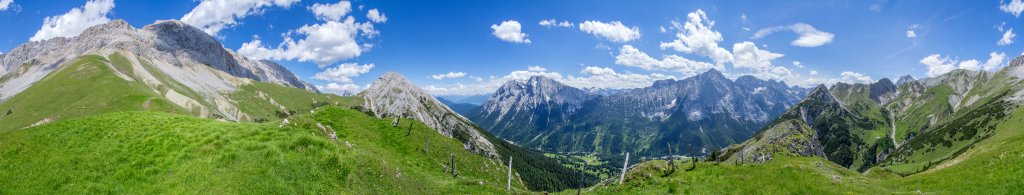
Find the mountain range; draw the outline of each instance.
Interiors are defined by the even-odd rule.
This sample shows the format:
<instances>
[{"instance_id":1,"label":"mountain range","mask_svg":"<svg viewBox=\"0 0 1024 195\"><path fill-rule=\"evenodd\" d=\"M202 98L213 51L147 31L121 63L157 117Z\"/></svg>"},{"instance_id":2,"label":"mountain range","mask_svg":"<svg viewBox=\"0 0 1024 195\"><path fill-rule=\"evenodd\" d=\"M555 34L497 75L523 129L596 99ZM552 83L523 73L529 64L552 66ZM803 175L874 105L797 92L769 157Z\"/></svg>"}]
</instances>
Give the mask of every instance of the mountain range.
<instances>
[{"instance_id":1,"label":"mountain range","mask_svg":"<svg viewBox=\"0 0 1024 195\"><path fill-rule=\"evenodd\" d=\"M625 90L605 95L568 86L548 78L536 76L524 81L510 81L496 90L480 108L470 114L469 119L498 136L524 146L552 152L572 152L618 154L629 152L642 155L668 155L669 144L673 151L681 151L690 145L704 152L744 141L773 119L804 97L806 89L789 86L782 82L761 80L751 76L743 76L731 81L720 72L713 69L699 75L681 80L659 80L648 87Z\"/></svg>"},{"instance_id":2,"label":"mountain range","mask_svg":"<svg viewBox=\"0 0 1024 195\"><path fill-rule=\"evenodd\" d=\"M196 28L179 21L160 21L137 30L121 19L90 27L78 36L25 43L8 53L0 55L0 110L0 143L16 143L33 146L31 157L16 146L0 144L3 159L28 159L38 155L50 160L45 163L23 164L25 160L0 162L1 167L16 167L37 172L39 177L22 177L30 174L0 174L0 178L34 182L63 175L41 170L58 170L52 166L78 166L56 158L96 159L95 153L82 153L52 149L61 146L33 140L60 130L81 136L59 135L59 139L92 141L78 144L78 148L123 148L125 152L105 153L103 158L164 163L168 166L149 167L145 170L171 171L188 166L208 167L219 162L235 163L227 171L292 169L294 164L277 161L283 159L308 159L308 169L292 170L307 175L334 175L335 179L359 177L349 182L394 183L393 187L409 185L417 187L406 192L423 192L430 186L472 183L477 192L505 190L506 185L497 181L510 171L503 167L514 168L515 190L558 190L596 183L595 174L581 174L561 164L571 163L568 159L555 159L537 151L525 149L493 137L397 73L384 74L365 90L355 96L345 97L323 93L274 62L246 58L224 48L215 38ZM177 138L132 140L117 140L129 137L148 137L149 130L158 130L168 135L189 137L194 144L168 148L152 148L147 145L187 140ZM184 159L152 159L134 154L170 155L175 154L197 155ZM294 180L282 174L263 172L258 174L282 183ZM382 189L347 186L341 192L378 192ZM380 172L399 175L394 178L362 177L368 173L376 174ZM4 184L0 188L32 189L38 185L16 186ZM227 174L227 183L244 182L233 174ZM324 180L310 185L336 185L336 180ZM578 174L575 180L565 180L556 176ZM248 152L256 152L268 158L252 158ZM75 169L77 174L83 174L96 168ZM238 153L237 145L247 145L242 155ZM219 158L217 162L189 160ZM205 177L218 171L195 173ZM399 182L404 177L413 178L414 182ZM269 191L280 191L280 187L267 186ZM239 164L233 160L242 158L248 162ZM91 160L98 163L112 163L104 160ZM105 189L112 186L100 185L96 189ZM193 150L214 151L197 153ZM222 183L205 183L214 186Z\"/></svg>"},{"instance_id":3,"label":"mountain range","mask_svg":"<svg viewBox=\"0 0 1024 195\"><path fill-rule=\"evenodd\" d=\"M867 83L822 85L807 89L745 75L731 80L715 69L681 80L659 80L644 88L617 90L572 87L542 76L506 82L477 107L467 98L453 102L434 97L396 72L385 73L360 93L346 97L322 93L280 65L270 61L249 59L223 47L215 38L178 20L160 21L138 29L119 19L89 28L77 37L28 42L0 56L0 166L0 179L13 182L0 182L0 194L24 192L103 193L134 192L223 193L261 193L300 192L373 194L476 193L524 193L589 187L588 192L605 193L674 193L679 184L701 192L773 193L795 191L813 193L929 192L964 192L941 189L950 185L995 186L1010 193L1024 185L1018 176L1024 152L1024 109L1024 55L997 72L955 70L933 78L916 79L910 76ZM673 161L626 162L623 170L618 169L624 152L644 158L686 154L692 147L697 154L686 155L693 168L675 170L682 158L670 157Z\"/></svg>"},{"instance_id":4,"label":"mountain range","mask_svg":"<svg viewBox=\"0 0 1024 195\"><path fill-rule=\"evenodd\" d=\"M988 72L957 70L932 78L917 80L904 76L897 86L886 78L871 84L837 84L829 88L819 85L802 101L790 109L752 139L724 150L722 158L731 161L762 162L768 160L777 153L796 154L800 156L820 156L840 165L862 171L877 166L885 167L901 174L910 174L922 171L955 157L994 134L996 127L1021 105L1024 86L1021 82L1024 58L1018 57L1005 68L997 72Z\"/></svg>"}]
</instances>

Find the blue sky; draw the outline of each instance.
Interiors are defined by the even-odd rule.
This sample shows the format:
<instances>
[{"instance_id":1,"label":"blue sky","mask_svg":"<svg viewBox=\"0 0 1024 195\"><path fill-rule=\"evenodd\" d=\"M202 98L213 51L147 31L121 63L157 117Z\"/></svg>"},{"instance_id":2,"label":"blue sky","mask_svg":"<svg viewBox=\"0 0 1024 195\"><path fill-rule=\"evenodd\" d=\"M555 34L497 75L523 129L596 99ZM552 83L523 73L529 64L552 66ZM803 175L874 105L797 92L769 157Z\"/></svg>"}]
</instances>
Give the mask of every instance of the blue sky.
<instances>
[{"instance_id":1,"label":"blue sky","mask_svg":"<svg viewBox=\"0 0 1024 195\"><path fill-rule=\"evenodd\" d=\"M546 75L577 87L630 88L646 86L658 79L687 77L716 67L731 77L751 74L766 79L779 79L793 85L810 86L820 83L865 82L907 74L920 78L937 75L953 69L996 70L1021 53L1022 49L1016 34L1024 29L1019 16L1024 7L1020 0L952 1L760 1L363 1L255 0L215 1L151 1L95 0L90 8L85 1L50 1L0 0L0 22L6 29L0 32L0 52L5 52L31 39L49 24L51 29L71 29L90 22L47 23L46 18L68 17L88 21L123 19L138 28L162 19L182 19L205 30L221 40L225 47L247 56L275 60L324 91L359 90L387 71L399 72L431 93L440 95L488 93L502 83L535 75ZM57 36L74 36L74 30L53 30ZM71 9L81 9L82 14L70 17ZM553 25L541 25L541 20L555 19ZM378 15L368 16L375 9Z\"/></svg>"}]
</instances>

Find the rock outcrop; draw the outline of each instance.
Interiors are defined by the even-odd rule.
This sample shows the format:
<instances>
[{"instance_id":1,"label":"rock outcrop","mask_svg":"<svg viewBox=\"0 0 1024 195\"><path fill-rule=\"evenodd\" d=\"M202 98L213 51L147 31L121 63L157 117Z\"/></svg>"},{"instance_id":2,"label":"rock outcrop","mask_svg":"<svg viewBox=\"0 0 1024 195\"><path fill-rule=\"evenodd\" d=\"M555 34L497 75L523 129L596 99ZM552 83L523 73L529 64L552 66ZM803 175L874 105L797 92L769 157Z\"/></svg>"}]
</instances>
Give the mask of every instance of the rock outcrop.
<instances>
[{"instance_id":1,"label":"rock outcrop","mask_svg":"<svg viewBox=\"0 0 1024 195\"><path fill-rule=\"evenodd\" d=\"M456 138L462 141L465 149L483 155L496 158L498 154L493 144L469 120L458 114L410 82L402 76L392 71L384 74L358 95L364 99L363 107L379 118L394 117L414 118L443 135Z\"/></svg>"}]
</instances>

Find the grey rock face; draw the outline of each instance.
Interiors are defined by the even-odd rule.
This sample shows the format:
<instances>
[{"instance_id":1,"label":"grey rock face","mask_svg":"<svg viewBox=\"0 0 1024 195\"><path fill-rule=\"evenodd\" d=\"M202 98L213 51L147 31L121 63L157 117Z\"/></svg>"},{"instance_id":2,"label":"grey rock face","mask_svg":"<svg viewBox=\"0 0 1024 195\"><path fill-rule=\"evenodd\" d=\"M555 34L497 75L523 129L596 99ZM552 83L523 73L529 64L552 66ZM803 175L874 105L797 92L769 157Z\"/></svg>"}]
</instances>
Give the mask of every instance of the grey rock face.
<instances>
[{"instance_id":1,"label":"grey rock face","mask_svg":"<svg viewBox=\"0 0 1024 195\"><path fill-rule=\"evenodd\" d=\"M912 82L912 81L916 80L915 78L909 75L904 75L903 77L902 75L896 83L897 86L901 86L906 83Z\"/></svg>"},{"instance_id":2,"label":"grey rock face","mask_svg":"<svg viewBox=\"0 0 1024 195\"><path fill-rule=\"evenodd\" d=\"M120 19L104 24L90 27L78 36L70 38L56 38L22 44L0 57L0 75L13 74L7 82L0 84L0 99L16 94L63 64L80 56L90 54L106 54L116 52L137 56L151 62L156 66L167 65L175 67L159 67L164 70L176 69L181 72L198 71L196 66L204 66L227 73L236 77L300 88L312 91L317 91L312 85L304 82L281 66L273 62L248 59L226 49L214 38L193 27L178 21L160 21L138 30ZM182 78L186 77L199 77L188 74L176 74L172 72L168 74L178 80L192 80L196 82L181 82L200 91L204 89L231 91L233 87L216 84L205 84L214 78Z\"/></svg>"},{"instance_id":3,"label":"grey rock face","mask_svg":"<svg viewBox=\"0 0 1024 195\"><path fill-rule=\"evenodd\" d=\"M1005 69L1006 69L1009 75L1019 79L1024 79L1024 55L1015 58L1011 61L1010 61L1008 65Z\"/></svg>"},{"instance_id":4,"label":"grey rock face","mask_svg":"<svg viewBox=\"0 0 1024 195\"><path fill-rule=\"evenodd\" d=\"M364 99L364 107L380 118L389 117L406 117L415 119L434 129L440 134L461 140L465 149L483 155L491 157L497 157L497 152L494 146L469 120L458 114L410 82L402 76L393 72L388 72L375 81L365 90L358 95Z\"/></svg>"},{"instance_id":5,"label":"grey rock face","mask_svg":"<svg viewBox=\"0 0 1024 195\"><path fill-rule=\"evenodd\" d=\"M772 156L782 153L790 154L798 156L811 156L826 157L822 146L818 140L818 135L816 131L807 126L803 121L797 120L790 120L778 123L771 127L765 129L753 138L742 143L730 147L725 150L728 156L724 157L726 161L735 162L745 162L760 163L771 160Z\"/></svg>"},{"instance_id":6,"label":"grey rock face","mask_svg":"<svg viewBox=\"0 0 1024 195\"><path fill-rule=\"evenodd\" d=\"M875 83L869 84L869 97L876 102L880 102L883 95L889 94L895 92L897 85L893 84L888 78L883 78Z\"/></svg>"},{"instance_id":7,"label":"grey rock face","mask_svg":"<svg viewBox=\"0 0 1024 195\"><path fill-rule=\"evenodd\" d=\"M531 121L558 122L566 120L568 116L580 109L585 101L595 97L582 90L568 86L548 78L540 76L535 76L526 81L509 81L496 90L481 107L479 113L473 117L494 119L482 124L484 128L511 128L522 127L515 124L519 121ZM552 115L556 118L546 118ZM544 110L536 110L541 107Z\"/></svg>"}]
</instances>

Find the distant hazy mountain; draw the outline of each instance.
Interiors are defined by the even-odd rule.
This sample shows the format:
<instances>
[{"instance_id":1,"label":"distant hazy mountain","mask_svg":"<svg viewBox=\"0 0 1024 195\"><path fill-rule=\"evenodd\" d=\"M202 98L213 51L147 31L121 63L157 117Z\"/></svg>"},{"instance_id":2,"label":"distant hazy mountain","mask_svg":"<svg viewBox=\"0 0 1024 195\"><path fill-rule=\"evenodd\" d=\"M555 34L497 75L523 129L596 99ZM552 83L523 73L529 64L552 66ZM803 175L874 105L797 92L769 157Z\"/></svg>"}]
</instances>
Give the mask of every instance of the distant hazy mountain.
<instances>
[{"instance_id":1,"label":"distant hazy mountain","mask_svg":"<svg viewBox=\"0 0 1024 195\"><path fill-rule=\"evenodd\" d=\"M443 104L444 104L460 115L466 116L479 106L479 105L472 104L468 103L457 103L450 100L444 98L438 97L437 100Z\"/></svg>"},{"instance_id":2,"label":"distant hazy mountain","mask_svg":"<svg viewBox=\"0 0 1024 195\"><path fill-rule=\"evenodd\" d=\"M553 80L542 77L534 77L526 81L510 81L497 90L480 109L469 116L473 121L500 137L516 142L524 146L555 152L637 153L643 155L667 155L667 146L671 144L675 151L681 151L688 144L701 148L709 149L723 147L743 141L801 99L806 90L799 88L792 88L781 82L759 80L753 77L741 77L734 82L715 70L710 71L684 80L661 80L648 87L628 90L608 95L595 95L586 91L564 85Z\"/></svg>"},{"instance_id":3,"label":"distant hazy mountain","mask_svg":"<svg viewBox=\"0 0 1024 195\"><path fill-rule=\"evenodd\" d=\"M617 89L601 88L597 88L592 87L588 88L584 88L582 89L590 94L594 95L598 95L607 96L627 91L630 89Z\"/></svg>"},{"instance_id":4,"label":"distant hazy mountain","mask_svg":"<svg viewBox=\"0 0 1024 195\"><path fill-rule=\"evenodd\" d=\"M461 103L477 105L478 106L483 104L487 99L490 95L491 94L479 94L475 95L448 95L436 96L440 99L441 98L448 100L453 103Z\"/></svg>"}]
</instances>

